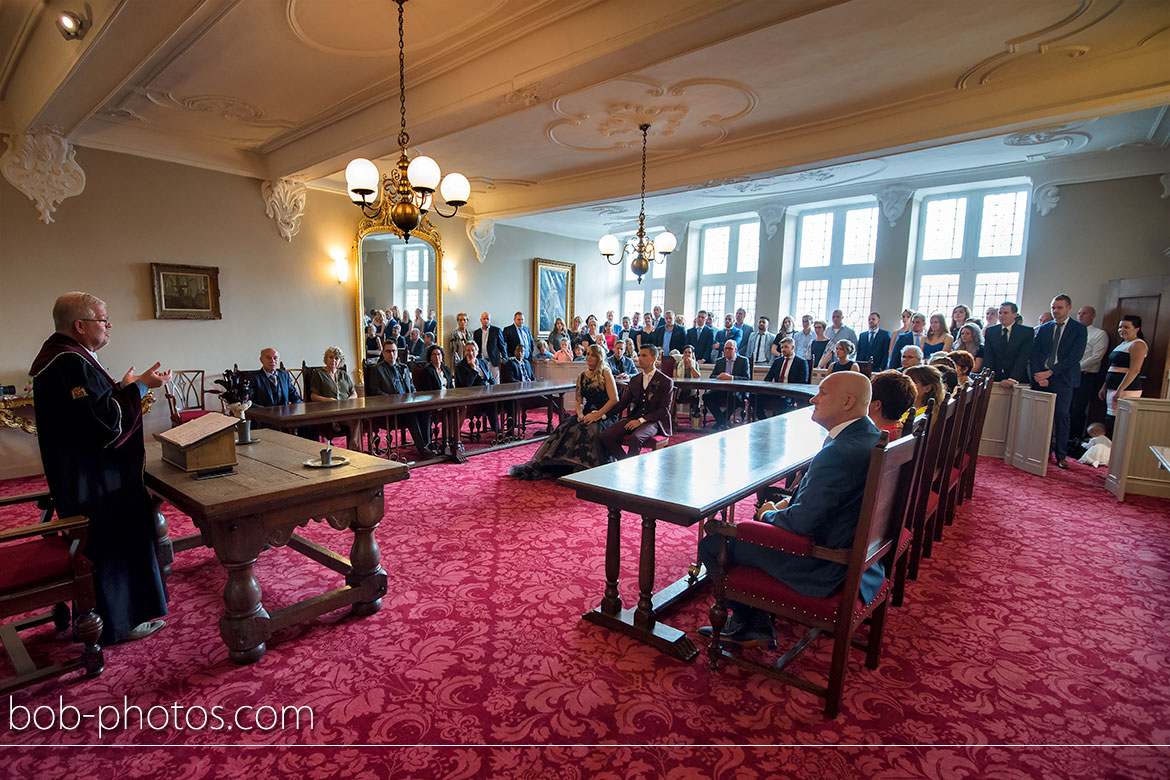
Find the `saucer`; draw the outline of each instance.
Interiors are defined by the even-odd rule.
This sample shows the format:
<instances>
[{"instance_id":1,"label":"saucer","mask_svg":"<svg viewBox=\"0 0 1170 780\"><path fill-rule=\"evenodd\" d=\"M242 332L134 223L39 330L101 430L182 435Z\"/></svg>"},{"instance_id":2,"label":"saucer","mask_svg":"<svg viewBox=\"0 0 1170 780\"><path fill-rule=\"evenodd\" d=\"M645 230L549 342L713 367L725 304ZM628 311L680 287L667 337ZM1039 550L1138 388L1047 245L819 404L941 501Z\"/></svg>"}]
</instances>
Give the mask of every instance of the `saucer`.
<instances>
[{"instance_id":1,"label":"saucer","mask_svg":"<svg viewBox=\"0 0 1170 780\"><path fill-rule=\"evenodd\" d=\"M339 456L334 456L330 464L326 465L321 463L320 457L311 458L303 463L304 467L323 469L332 468L349 464L348 458Z\"/></svg>"},{"instance_id":2,"label":"saucer","mask_svg":"<svg viewBox=\"0 0 1170 780\"><path fill-rule=\"evenodd\" d=\"M238 437L235 441L235 444L238 446L248 445L256 443L260 441L260 437L253 437L246 441L239 440Z\"/></svg>"}]
</instances>

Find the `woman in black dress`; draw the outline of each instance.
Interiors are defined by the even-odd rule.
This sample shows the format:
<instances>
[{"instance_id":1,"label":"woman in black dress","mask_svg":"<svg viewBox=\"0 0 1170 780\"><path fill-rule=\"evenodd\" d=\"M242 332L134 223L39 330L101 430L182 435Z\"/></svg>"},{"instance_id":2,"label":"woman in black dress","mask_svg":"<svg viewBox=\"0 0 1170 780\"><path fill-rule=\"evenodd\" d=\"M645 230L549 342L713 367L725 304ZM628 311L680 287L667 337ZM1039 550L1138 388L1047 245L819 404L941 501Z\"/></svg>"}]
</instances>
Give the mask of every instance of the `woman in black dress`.
<instances>
[{"instance_id":1,"label":"woman in black dress","mask_svg":"<svg viewBox=\"0 0 1170 780\"><path fill-rule=\"evenodd\" d=\"M455 381L451 370L444 361L444 352L442 347L437 344L433 344L428 348L425 356L426 366L419 375L416 386L419 391L436 391L455 387Z\"/></svg>"},{"instance_id":2,"label":"woman in black dress","mask_svg":"<svg viewBox=\"0 0 1170 780\"><path fill-rule=\"evenodd\" d=\"M828 339L825 335L827 324L824 320L815 320L813 324L815 335L815 340L810 344L811 354L811 359L809 362L810 369L819 366L822 358L829 343Z\"/></svg>"},{"instance_id":3,"label":"woman in black dress","mask_svg":"<svg viewBox=\"0 0 1170 780\"><path fill-rule=\"evenodd\" d=\"M604 348L596 344L589 347L586 356L587 370L578 377L576 394L577 414L564 420L543 443L529 462L509 468L509 476L524 480L539 480L605 464L612 459L599 442L599 433L618 419L607 417L607 413L619 403L615 380L606 362Z\"/></svg>"}]
</instances>

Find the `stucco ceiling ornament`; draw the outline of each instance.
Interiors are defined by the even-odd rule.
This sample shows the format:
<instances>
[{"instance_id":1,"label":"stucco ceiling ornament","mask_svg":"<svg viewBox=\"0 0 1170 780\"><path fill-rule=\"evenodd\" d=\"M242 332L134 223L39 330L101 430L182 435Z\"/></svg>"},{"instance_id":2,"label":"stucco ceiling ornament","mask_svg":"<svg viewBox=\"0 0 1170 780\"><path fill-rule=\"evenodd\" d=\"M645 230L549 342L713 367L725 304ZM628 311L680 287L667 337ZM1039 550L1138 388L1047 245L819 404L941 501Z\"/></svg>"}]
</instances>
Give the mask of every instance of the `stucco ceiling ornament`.
<instances>
[{"instance_id":1,"label":"stucco ceiling ornament","mask_svg":"<svg viewBox=\"0 0 1170 780\"><path fill-rule=\"evenodd\" d=\"M1058 143L1063 145L1058 148L1050 151L1035 154L1027 155L1028 161L1037 161L1051 158L1060 154L1073 152L1083 148L1091 142L1092 138L1090 134L1077 130L1072 129L1073 125L1063 124L1050 128L1016 133L1006 137L1003 142L1007 146L1015 146L1020 147L1045 145Z\"/></svg>"},{"instance_id":2,"label":"stucco ceiling ornament","mask_svg":"<svg viewBox=\"0 0 1170 780\"><path fill-rule=\"evenodd\" d=\"M476 220L470 219L466 220L466 231L475 251L478 262L483 263L496 239L494 232L495 221L489 217Z\"/></svg>"},{"instance_id":3,"label":"stucco ceiling ornament","mask_svg":"<svg viewBox=\"0 0 1170 780\"><path fill-rule=\"evenodd\" d=\"M266 210L266 215L274 220L281 236L288 241L299 232L301 219L305 209L307 198L307 187L303 183L286 179L262 182L262 193Z\"/></svg>"},{"instance_id":4,"label":"stucco ceiling ornament","mask_svg":"<svg viewBox=\"0 0 1170 780\"><path fill-rule=\"evenodd\" d=\"M33 201L44 223L48 224L54 221L51 215L65 198L79 195L83 192L86 182L85 173L75 160L76 149L57 132L15 134L7 137L5 153L0 156L0 171L9 182Z\"/></svg>"},{"instance_id":5,"label":"stucco ceiling ornament","mask_svg":"<svg viewBox=\"0 0 1170 780\"><path fill-rule=\"evenodd\" d=\"M776 234L780 225L786 214L787 206L781 204L767 203L757 207L756 210L760 217L768 239L772 239Z\"/></svg>"},{"instance_id":6,"label":"stucco ceiling ornament","mask_svg":"<svg viewBox=\"0 0 1170 780\"><path fill-rule=\"evenodd\" d=\"M903 184L892 184L877 192L876 196L882 209L883 214L887 220L890 227L894 227L903 214L911 196L913 195L914 189Z\"/></svg>"},{"instance_id":7,"label":"stucco ceiling ornament","mask_svg":"<svg viewBox=\"0 0 1170 780\"><path fill-rule=\"evenodd\" d=\"M1035 188L1033 195L1033 199L1038 213L1042 216L1047 216L1056 206L1060 201L1059 186L1052 184L1045 184Z\"/></svg>"}]
</instances>

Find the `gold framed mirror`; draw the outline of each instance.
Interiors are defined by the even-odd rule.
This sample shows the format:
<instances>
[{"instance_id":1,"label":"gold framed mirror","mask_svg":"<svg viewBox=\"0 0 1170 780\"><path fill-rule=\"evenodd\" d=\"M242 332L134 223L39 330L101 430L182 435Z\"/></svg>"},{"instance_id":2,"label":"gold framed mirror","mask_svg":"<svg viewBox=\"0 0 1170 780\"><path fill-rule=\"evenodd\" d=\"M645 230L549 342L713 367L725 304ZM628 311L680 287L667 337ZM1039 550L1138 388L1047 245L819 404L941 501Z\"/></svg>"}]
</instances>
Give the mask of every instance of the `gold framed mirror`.
<instances>
[{"instance_id":1,"label":"gold framed mirror","mask_svg":"<svg viewBox=\"0 0 1170 780\"><path fill-rule=\"evenodd\" d=\"M432 309L437 321L435 343L443 345L443 291L442 268L443 253L440 233L424 214L421 224L406 239L390 219L384 198L383 207L375 218L362 218L350 251L356 270L356 340L357 354L351 366L356 384L363 384L366 352L366 318L372 309L388 310L393 306L422 309L424 320Z\"/></svg>"}]
</instances>

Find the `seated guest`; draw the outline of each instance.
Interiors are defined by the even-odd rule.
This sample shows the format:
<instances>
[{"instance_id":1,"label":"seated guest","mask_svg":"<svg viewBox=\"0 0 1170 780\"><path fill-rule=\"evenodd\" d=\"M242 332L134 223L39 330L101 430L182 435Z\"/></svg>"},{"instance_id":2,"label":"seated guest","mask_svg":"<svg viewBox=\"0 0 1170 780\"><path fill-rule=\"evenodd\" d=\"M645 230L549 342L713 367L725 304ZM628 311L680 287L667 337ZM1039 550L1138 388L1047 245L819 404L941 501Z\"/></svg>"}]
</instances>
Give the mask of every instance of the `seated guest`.
<instances>
[{"instance_id":1,"label":"seated guest","mask_svg":"<svg viewBox=\"0 0 1170 780\"><path fill-rule=\"evenodd\" d=\"M570 341L568 337L561 337L559 344L559 349L553 354L553 360L557 362L573 362L573 353L570 345Z\"/></svg>"},{"instance_id":2,"label":"seated guest","mask_svg":"<svg viewBox=\"0 0 1170 780\"><path fill-rule=\"evenodd\" d=\"M366 396L372 396L416 393L410 370L398 362L397 347L391 343L384 347L381 360L366 371ZM410 432L412 440L420 456L426 457L430 439L430 414L424 413L402 414L398 415Z\"/></svg>"},{"instance_id":3,"label":"seated guest","mask_svg":"<svg viewBox=\"0 0 1170 780\"><path fill-rule=\"evenodd\" d=\"M915 414L921 414L925 412L928 401L933 398L937 410L945 400L945 390L941 374L938 369L928 365L918 365L906 369L903 373L913 381L916 387Z\"/></svg>"},{"instance_id":4,"label":"seated guest","mask_svg":"<svg viewBox=\"0 0 1170 780\"><path fill-rule=\"evenodd\" d=\"M671 410L672 380L655 368L659 349L653 344L645 344L638 351L638 363L639 373L632 378L622 393L617 405L610 412L617 419L624 410L628 413L625 420L606 429L600 436L601 443L613 457L618 459L638 455L643 447L657 435L669 436L672 431ZM633 438L628 453L623 448L622 442L627 436Z\"/></svg>"},{"instance_id":5,"label":"seated guest","mask_svg":"<svg viewBox=\"0 0 1170 780\"><path fill-rule=\"evenodd\" d=\"M380 359L382 348L382 339L377 335L375 326L371 324L366 329L365 344L367 360L376 360Z\"/></svg>"},{"instance_id":6,"label":"seated guest","mask_svg":"<svg viewBox=\"0 0 1170 780\"><path fill-rule=\"evenodd\" d=\"M937 353L929 357L928 364L938 369L942 377L944 385L946 397L950 398L958 384L958 377L956 364L946 355L941 353Z\"/></svg>"},{"instance_id":7,"label":"seated guest","mask_svg":"<svg viewBox=\"0 0 1170 780\"><path fill-rule=\"evenodd\" d=\"M375 329L375 334L379 339L384 339L387 334L386 332L388 325L385 313L378 309L374 309L373 312L371 322Z\"/></svg>"},{"instance_id":8,"label":"seated guest","mask_svg":"<svg viewBox=\"0 0 1170 780\"><path fill-rule=\"evenodd\" d=\"M549 361L553 360L553 354L549 351L548 342L543 339L536 340L536 350L532 356L532 360L537 361Z\"/></svg>"},{"instance_id":9,"label":"seated guest","mask_svg":"<svg viewBox=\"0 0 1170 780\"><path fill-rule=\"evenodd\" d=\"M836 359L830 365L830 373L834 373L844 371L851 371L860 372L860 367L850 358L855 350L854 344L847 339L842 339L837 342L835 346Z\"/></svg>"},{"instance_id":10,"label":"seated guest","mask_svg":"<svg viewBox=\"0 0 1170 780\"><path fill-rule=\"evenodd\" d=\"M637 370L633 360L625 354L626 346L623 340L618 339L614 341L613 353L606 361L609 368L616 380L627 381Z\"/></svg>"},{"instance_id":11,"label":"seated guest","mask_svg":"<svg viewBox=\"0 0 1170 780\"><path fill-rule=\"evenodd\" d=\"M577 378L576 401L577 414L565 418L539 448L530 462L509 468L509 475L517 479L532 480L561 476L567 473L602 465L610 461L610 454L601 446L600 433L617 421L617 417L607 415L619 402L614 377L605 361L604 347L598 344L590 346L586 357L587 369Z\"/></svg>"},{"instance_id":12,"label":"seated guest","mask_svg":"<svg viewBox=\"0 0 1170 780\"><path fill-rule=\"evenodd\" d=\"M260 351L260 360L262 368L254 373L252 378L253 390L252 401L254 405L263 407L276 406L303 402L297 389L290 372L280 367L280 357L276 348L270 347Z\"/></svg>"},{"instance_id":13,"label":"seated guest","mask_svg":"<svg viewBox=\"0 0 1170 780\"><path fill-rule=\"evenodd\" d=\"M311 401L331 401L357 398L356 391L352 380L348 372L339 368L344 359L344 354L338 346L331 346L325 350L323 355L324 369L313 370L308 390Z\"/></svg>"},{"instance_id":14,"label":"seated guest","mask_svg":"<svg viewBox=\"0 0 1170 780\"><path fill-rule=\"evenodd\" d=\"M917 389L913 381L904 374L896 370L886 370L873 375L871 379L872 397L867 414L879 431L888 431L890 442L902 436L903 429L903 418L914 405L917 398Z\"/></svg>"},{"instance_id":15,"label":"seated guest","mask_svg":"<svg viewBox=\"0 0 1170 780\"><path fill-rule=\"evenodd\" d=\"M406 362L411 359L422 359L424 345L419 328L412 328L409 332L405 340L405 347L402 362Z\"/></svg>"},{"instance_id":16,"label":"seated guest","mask_svg":"<svg viewBox=\"0 0 1170 780\"><path fill-rule=\"evenodd\" d=\"M695 349L692 345L687 344L677 359L674 372L674 378L691 379L699 379L703 378L699 364L695 356ZM692 389L679 389L676 394L676 405L687 404L689 408L692 426L699 427L702 419L699 401L699 391Z\"/></svg>"},{"instance_id":17,"label":"seated guest","mask_svg":"<svg viewBox=\"0 0 1170 780\"><path fill-rule=\"evenodd\" d=\"M769 382L803 384L809 382L809 365L807 361L796 354L794 337L786 337L780 340L781 355L774 360L764 380ZM785 397L765 396L761 394L757 398L757 417L763 418L788 411L796 407L796 402L791 398Z\"/></svg>"},{"instance_id":18,"label":"seated guest","mask_svg":"<svg viewBox=\"0 0 1170 780\"><path fill-rule=\"evenodd\" d=\"M527 352L524 343L517 343L511 356L503 361L500 368L500 383L514 383L534 380L527 358Z\"/></svg>"},{"instance_id":19,"label":"seated guest","mask_svg":"<svg viewBox=\"0 0 1170 780\"><path fill-rule=\"evenodd\" d=\"M591 346L593 342L587 343L584 341L580 341L573 347L573 362L585 362L585 350L586 346Z\"/></svg>"},{"instance_id":20,"label":"seated guest","mask_svg":"<svg viewBox=\"0 0 1170 780\"><path fill-rule=\"evenodd\" d=\"M383 339L383 344L388 343L393 343L401 350L406 349L406 341L400 334L401 332L399 324L393 324L389 326L388 332Z\"/></svg>"},{"instance_id":21,"label":"seated guest","mask_svg":"<svg viewBox=\"0 0 1170 780\"><path fill-rule=\"evenodd\" d=\"M494 385L496 382L491 370L491 365L482 357L478 353L478 345L474 342L469 342L465 347L464 360L455 366L456 387L466 387L488 385Z\"/></svg>"},{"instance_id":22,"label":"seated guest","mask_svg":"<svg viewBox=\"0 0 1170 780\"><path fill-rule=\"evenodd\" d=\"M723 381L740 380L751 380L751 368L747 357L738 354L737 343L734 339L729 339L724 343L723 357L716 361L712 371L711 378ZM704 404L711 412L715 420L714 430L719 431L727 428L729 416L732 410L741 407L744 401L744 394L738 392L708 391L704 396Z\"/></svg>"},{"instance_id":23,"label":"seated guest","mask_svg":"<svg viewBox=\"0 0 1170 780\"><path fill-rule=\"evenodd\" d=\"M902 346L900 360L901 370L920 365L923 359L923 353L920 347L912 345Z\"/></svg>"},{"instance_id":24,"label":"seated guest","mask_svg":"<svg viewBox=\"0 0 1170 780\"><path fill-rule=\"evenodd\" d=\"M958 382L960 386L965 385L969 379L971 373L975 372L975 360L970 352L961 349L950 352L948 356L955 365L958 378Z\"/></svg>"},{"instance_id":25,"label":"seated guest","mask_svg":"<svg viewBox=\"0 0 1170 780\"><path fill-rule=\"evenodd\" d=\"M421 353L417 357L421 360L425 358L425 354L429 347L435 344L435 334L429 331L423 333L421 341L422 345Z\"/></svg>"},{"instance_id":26,"label":"seated guest","mask_svg":"<svg viewBox=\"0 0 1170 780\"><path fill-rule=\"evenodd\" d=\"M852 546L862 504L871 453L881 434L866 416L871 400L870 380L856 372L841 372L826 376L813 400L813 420L829 432L827 441L813 459L794 496L776 503L765 502L758 511L755 519L813 539L818 546L839 549ZM846 564L812 558L804 558L728 539L728 562L758 568L800 594L812 598L829 598L843 586L847 570ZM732 613L721 634L721 641L744 646L771 645L775 638L770 614L738 603L729 602ZM859 596L867 602L875 596L886 575L881 561L862 574ZM699 545L700 558L709 572L715 573L721 542L719 535L707 535ZM701 636L711 636L710 626L699 629Z\"/></svg>"},{"instance_id":27,"label":"seated guest","mask_svg":"<svg viewBox=\"0 0 1170 780\"><path fill-rule=\"evenodd\" d=\"M418 391L435 391L448 389L456 387L454 375L451 370L444 361L444 353L442 347L436 344L427 349L425 356L426 364L424 369L420 375L417 387Z\"/></svg>"},{"instance_id":28,"label":"seated guest","mask_svg":"<svg viewBox=\"0 0 1170 780\"><path fill-rule=\"evenodd\" d=\"M624 339L625 347L625 354L633 360L637 353L637 349L633 337L627 337Z\"/></svg>"}]
</instances>

